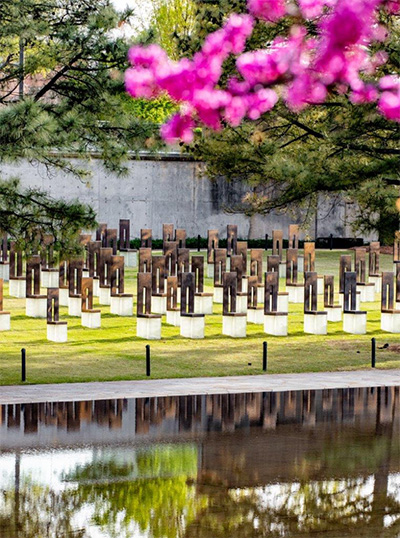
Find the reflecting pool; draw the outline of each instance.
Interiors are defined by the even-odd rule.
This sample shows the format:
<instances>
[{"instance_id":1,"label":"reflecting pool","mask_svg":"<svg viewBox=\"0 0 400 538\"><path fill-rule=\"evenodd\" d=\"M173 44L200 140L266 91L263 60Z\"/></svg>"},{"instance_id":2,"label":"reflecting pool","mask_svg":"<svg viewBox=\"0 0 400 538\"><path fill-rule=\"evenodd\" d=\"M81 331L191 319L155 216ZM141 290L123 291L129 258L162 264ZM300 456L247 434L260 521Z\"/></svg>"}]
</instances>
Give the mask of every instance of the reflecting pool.
<instances>
[{"instance_id":1,"label":"reflecting pool","mask_svg":"<svg viewBox=\"0 0 400 538\"><path fill-rule=\"evenodd\" d=\"M0 406L0 538L80 537L107 538L247 538L270 537L400 537L400 426L399 387L381 388L129 399Z\"/></svg>"}]
</instances>

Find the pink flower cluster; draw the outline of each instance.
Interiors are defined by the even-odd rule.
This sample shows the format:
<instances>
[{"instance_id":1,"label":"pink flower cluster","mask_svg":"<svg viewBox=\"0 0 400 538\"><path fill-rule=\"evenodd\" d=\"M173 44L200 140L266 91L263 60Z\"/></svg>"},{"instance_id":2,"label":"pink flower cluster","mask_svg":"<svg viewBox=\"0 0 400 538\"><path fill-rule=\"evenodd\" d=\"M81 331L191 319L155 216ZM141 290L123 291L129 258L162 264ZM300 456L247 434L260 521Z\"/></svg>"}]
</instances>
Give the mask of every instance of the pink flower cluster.
<instances>
[{"instance_id":1,"label":"pink flower cluster","mask_svg":"<svg viewBox=\"0 0 400 538\"><path fill-rule=\"evenodd\" d=\"M272 109L281 97L292 110L298 111L311 104L323 103L330 92L349 93L350 100L355 104L376 102L380 112L390 120L400 121L400 79L393 76L385 76L378 84L364 79L374 76L377 67L386 62L385 52L371 53L369 45L386 39L386 30L377 23L377 12L382 6L392 13L398 13L400 0L298 0L298 6L283 0L248 0L250 15L232 15L222 29L208 35L201 50L190 60L185 58L177 62L170 60L164 51L156 45L130 48L129 59L132 66L126 73L126 89L132 96L150 99L164 92L181 104L181 109L161 129L162 136L168 143L180 139L187 143L193 140L193 130L198 122L216 130L220 129L223 121L233 126L239 125L244 118L257 119L264 113ZM253 31L254 16L270 23L295 14L297 24L293 24L288 36L275 38L266 48L252 52L244 52L247 39ZM236 55L237 76L230 79L225 90L219 87L224 61L231 55ZM308 35L305 26L298 24L299 16L315 20L318 30L316 37Z\"/></svg>"}]
</instances>

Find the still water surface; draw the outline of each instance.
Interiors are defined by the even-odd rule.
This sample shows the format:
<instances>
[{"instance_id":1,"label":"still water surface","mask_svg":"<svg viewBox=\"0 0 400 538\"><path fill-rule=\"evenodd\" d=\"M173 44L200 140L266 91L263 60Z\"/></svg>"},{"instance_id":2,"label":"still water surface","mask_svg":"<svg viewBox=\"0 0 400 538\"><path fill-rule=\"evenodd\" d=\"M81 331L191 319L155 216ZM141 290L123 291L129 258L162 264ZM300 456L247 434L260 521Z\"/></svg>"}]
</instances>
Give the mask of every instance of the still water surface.
<instances>
[{"instance_id":1,"label":"still water surface","mask_svg":"<svg viewBox=\"0 0 400 538\"><path fill-rule=\"evenodd\" d=\"M0 406L0 538L80 537L107 538L203 538L316 537L336 538L357 537L400 537L400 417L398 388L364 389L178 397Z\"/></svg>"}]
</instances>

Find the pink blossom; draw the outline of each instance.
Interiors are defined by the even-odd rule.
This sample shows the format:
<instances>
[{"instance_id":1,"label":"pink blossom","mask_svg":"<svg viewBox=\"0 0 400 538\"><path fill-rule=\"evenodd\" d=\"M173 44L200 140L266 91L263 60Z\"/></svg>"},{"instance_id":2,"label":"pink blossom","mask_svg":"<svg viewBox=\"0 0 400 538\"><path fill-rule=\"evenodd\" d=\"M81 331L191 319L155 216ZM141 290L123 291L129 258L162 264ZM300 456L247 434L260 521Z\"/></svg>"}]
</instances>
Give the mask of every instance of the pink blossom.
<instances>
[{"instance_id":1,"label":"pink blossom","mask_svg":"<svg viewBox=\"0 0 400 538\"><path fill-rule=\"evenodd\" d=\"M378 108L385 117L391 120L400 122L400 77L389 75L382 78L379 83L379 87L384 90L380 96L378 103Z\"/></svg>"},{"instance_id":2,"label":"pink blossom","mask_svg":"<svg viewBox=\"0 0 400 538\"><path fill-rule=\"evenodd\" d=\"M366 84L363 88L353 92L350 96L350 100L355 104L362 104L376 102L379 94L377 89L374 85L370 84Z\"/></svg>"},{"instance_id":3,"label":"pink blossom","mask_svg":"<svg viewBox=\"0 0 400 538\"><path fill-rule=\"evenodd\" d=\"M326 5L333 6L336 0L298 0L302 15L306 19L314 19L322 15L323 10Z\"/></svg>"},{"instance_id":4,"label":"pink blossom","mask_svg":"<svg viewBox=\"0 0 400 538\"><path fill-rule=\"evenodd\" d=\"M286 12L285 0L248 0L248 8L251 13L255 16L262 19L267 21L274 22L285 16Z\"/></svg>"},{"instance_id":5,"label":"pink blossom","mask_svg":"<svg viewBox=\"0 0 400 538\"><path fill-rule=\"evenodd\" d=\"M274 107L278 100L278 96L274 90L268 89L261 89L254 94L249 97L249 108L247 114L250 120L255 120L259 118L262 114L270 110Z\"/></svg>"},{"instance_id":6,"label":"pink blossom","mask_svg":"<svg viewBox=\"0 0 400 538\"><path fill-rule=\"evenodd\" d=\"M172 116L161 128L161 134L164 140L168 143L174 143L179 139L188 144L192 142L194 137L193 130L195 126L195 123L190 114L182 115L178 113Z\"/></svg>"}]
</instances>

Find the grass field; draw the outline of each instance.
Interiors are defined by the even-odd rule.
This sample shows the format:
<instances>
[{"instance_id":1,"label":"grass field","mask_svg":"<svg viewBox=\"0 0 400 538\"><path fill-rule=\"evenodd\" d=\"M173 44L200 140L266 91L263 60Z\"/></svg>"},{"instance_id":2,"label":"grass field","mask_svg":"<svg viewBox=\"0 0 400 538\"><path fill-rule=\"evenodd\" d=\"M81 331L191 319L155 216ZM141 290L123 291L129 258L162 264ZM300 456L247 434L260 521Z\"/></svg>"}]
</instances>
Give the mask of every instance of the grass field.
<instances>
[{"instance_id":1,"label":"grass field","mask_svg":"<svg viewBox=\"0 0 400 538\"><path fill-rule=\"evenodd\" d=\"M102 316L102 328L94 330L81 327L79 318L68 317L66 307L61 307L61 319L68 321L68 343L57 344L46 341L46 321L25 317L25 300L10 298L5 284L4 309L12 311L11 331L0 333L1 352L0 361L0 385L20 383L20 349L27 348L27 383L52 383L107 380L145 379L145 345L151 343L152 377L157 378L262 374L262 342L268 341L268 372L275 373L313 372L366 368L370 366L371 337L375 336L378 346L389 343L389 349L378 350L377 363L378 368L400 368L400 352L392 351L394 344L400 344L400 335L387 334L380 330L380 306L379 302L363 304L363 309L368 310L367 334L363 336L348 335L342 332L342 323L328 324L328 336L310 336L303 333L303 305L290 305L288 337L274 337L265 335L261 326L248 324L248 335L246 339L234 339L222 336L222 305L214 305L215 314L206 317L205 340L189 340L180 337L179 328L170 326L163 322L161 340L149 342L136 337L136 318L111 316L108 307L101 306ZM334 274L337 286L339 258L344 251L318 251L316 257L316 268L319 274ZM136 293L136 270L126 270L126 293ZM392 270L392 256L381 256L381 270ZM211 287L211 280L207 279L206 285ZM280 290L284 289L283 279Z\"/></svg>"}]
</instances>

